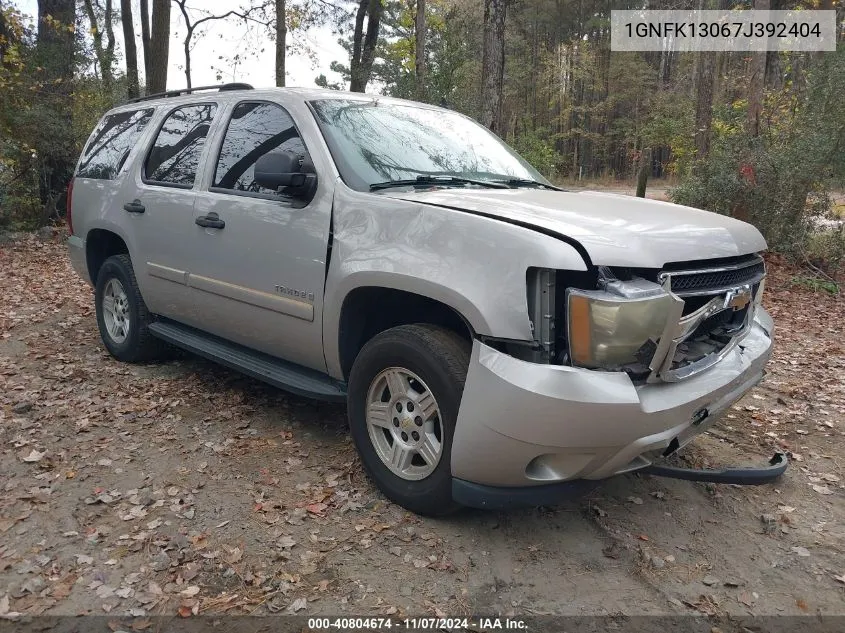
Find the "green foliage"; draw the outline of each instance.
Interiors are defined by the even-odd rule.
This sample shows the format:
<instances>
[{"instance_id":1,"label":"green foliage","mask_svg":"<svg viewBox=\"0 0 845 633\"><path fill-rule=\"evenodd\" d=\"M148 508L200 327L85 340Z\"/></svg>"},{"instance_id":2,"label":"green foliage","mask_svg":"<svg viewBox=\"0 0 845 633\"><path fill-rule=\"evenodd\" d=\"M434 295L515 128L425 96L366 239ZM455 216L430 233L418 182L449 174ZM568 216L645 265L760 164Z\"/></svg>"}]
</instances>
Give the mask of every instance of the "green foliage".
<instances>
[{"instance_id":1,"label":"green foliage","mask_svg":"<svg viewBox=\"0 0 845 633\"><path fill-rule=\"evenodd\" d=\"M797 276L792 278L791 284L809 289L815 292L822 291L832 294L839 294L840 288L836 282L830 280L813 277Z\"/></svg>"},{"instance_id":2,"label":"green foliage","mask_svg":"<svg viewBox=\"0 0 845 633\"><path fill-rule=\"evenodd\" d=\"M743 128L747 103L743 100L717 108L714 125L715 137L710 156L691 167L686 180L670 193L677 202L748 220L760 229L772 249L808 260L811 247L815 255L837 266L845 253L845 240L842 231L817 232L818 219L830 217L832 209L831 188L845 184L845 61L845 50L841 46L838 52L827 55L808 74L807 90L801 101L792 100L790 109L774 112L769 129L758 138L750 138Z\"/></svg>"},{"instance_id":3,"label":"green foliage","mask_svg":"<svg viewBox=\"0 0 845 633\"><path fill-rule=\"evenodd\" d=\"M557 175L563 158L556 150L553 143L549 141L549 130L531 130L508 140L509 144L534 167L547 178L554 179Z\"/></svg>"}]
</instances>

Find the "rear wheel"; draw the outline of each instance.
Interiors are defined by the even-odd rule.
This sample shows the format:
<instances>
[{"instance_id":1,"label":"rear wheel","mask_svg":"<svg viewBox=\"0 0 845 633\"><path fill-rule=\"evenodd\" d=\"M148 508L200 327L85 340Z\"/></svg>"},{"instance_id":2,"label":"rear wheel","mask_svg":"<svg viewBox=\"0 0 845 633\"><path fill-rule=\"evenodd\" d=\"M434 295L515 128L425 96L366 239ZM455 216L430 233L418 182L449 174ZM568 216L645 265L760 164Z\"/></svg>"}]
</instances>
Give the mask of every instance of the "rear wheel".
<instances>
[{"instance_id":1,"label":"rear wheel","mask_svg":"<svg viewBox=\"0 0 845 633\"><path fill-rule=\"evenodd\" d=\"M433 325L405 325L382 332L367 343L356 358L349 380L348 405L351 431L365 469L382 492L393 501L414 512L425 515L441 515L450 513L458 507L451 496L451 445L469 360L470 344L453 332Z\"/></svg>"},{"instance_id":2,"label":"rear wheel","mask_svg":"<svg viewBox=\"0 0 845 633\"><path fill-rule=\"evenodd\" d=\"M164 344L152 336L148 329L152 319L139 290L130 258L125 253L108 258L100 268L95 289L95 307L98 325L103 343L111 355L119 360L127 362L137 362L151 360L160 356L164 349Z\"/></svg>"}]
</instances>

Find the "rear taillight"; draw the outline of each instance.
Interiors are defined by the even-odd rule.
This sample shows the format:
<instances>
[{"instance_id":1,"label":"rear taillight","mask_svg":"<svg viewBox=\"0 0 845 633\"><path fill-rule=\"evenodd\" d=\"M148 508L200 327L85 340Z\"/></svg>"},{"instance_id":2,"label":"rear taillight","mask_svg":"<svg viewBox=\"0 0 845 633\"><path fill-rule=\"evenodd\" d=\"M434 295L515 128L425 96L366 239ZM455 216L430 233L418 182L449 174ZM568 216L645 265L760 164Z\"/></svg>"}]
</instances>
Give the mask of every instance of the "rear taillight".
<instances>
[{"instance_id":1,"label":"rear taillight","mask_svg":"<svg viewBox=\"0 0 845 633\"><path fill-rule=\"evenodd\" d=\"M66 220L70 234L73 235L72 208L72 197L74 181L72 178L68 186L66 198Z\"/></svg>"}]
</instances>

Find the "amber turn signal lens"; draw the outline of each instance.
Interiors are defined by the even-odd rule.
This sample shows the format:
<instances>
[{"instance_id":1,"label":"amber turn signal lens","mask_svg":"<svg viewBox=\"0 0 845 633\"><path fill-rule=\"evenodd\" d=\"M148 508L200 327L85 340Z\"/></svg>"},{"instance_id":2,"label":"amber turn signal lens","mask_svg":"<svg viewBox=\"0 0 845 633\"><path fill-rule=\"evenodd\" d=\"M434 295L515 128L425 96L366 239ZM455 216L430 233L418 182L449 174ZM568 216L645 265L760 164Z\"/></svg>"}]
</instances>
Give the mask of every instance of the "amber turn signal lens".
<instances>
[{"instance_id":1,"label":"amber turn signal lens","mask_svg":"<svg viewBox=\"0 0 845 633\"><path fill-rule=\"evenodd\" d=\"M569 338L570 352L573 362L579 365L590 365L592 348L591 335L590 301L585 297L572 294L569 298Z\"/></svg>"}]
</instances>

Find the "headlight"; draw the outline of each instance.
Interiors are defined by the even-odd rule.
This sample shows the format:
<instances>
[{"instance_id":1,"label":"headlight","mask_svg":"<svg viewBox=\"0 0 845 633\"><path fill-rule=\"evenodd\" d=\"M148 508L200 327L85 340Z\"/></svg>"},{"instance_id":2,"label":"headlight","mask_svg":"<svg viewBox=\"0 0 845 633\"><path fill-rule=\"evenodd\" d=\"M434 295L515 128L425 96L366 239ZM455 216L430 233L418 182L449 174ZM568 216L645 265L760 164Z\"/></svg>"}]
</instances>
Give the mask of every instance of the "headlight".
<instances>
[{"instance_id":1,"label":"headlight","mask_svg":"<svg viewBox=\"0 0 845 633\"><path fill-rule=\"evenodd\" d=\"M625 297L606 291L567 290L568 330L569 354L573 365L589 368L613 369L636 363L648 364L656 349L655 345L665 331L675 299L656 284L645 282L649 285ZM638 352L643 348L648 358L638 358Z\"/></svg>"}]
</instances>

